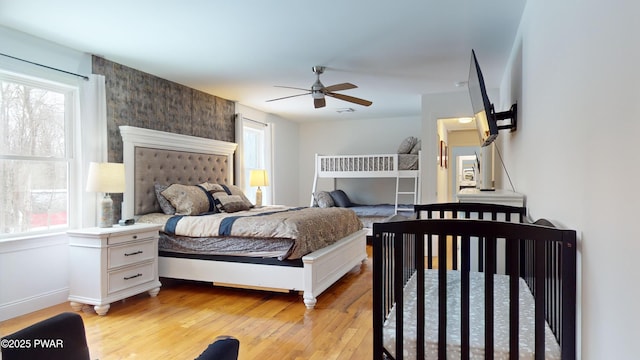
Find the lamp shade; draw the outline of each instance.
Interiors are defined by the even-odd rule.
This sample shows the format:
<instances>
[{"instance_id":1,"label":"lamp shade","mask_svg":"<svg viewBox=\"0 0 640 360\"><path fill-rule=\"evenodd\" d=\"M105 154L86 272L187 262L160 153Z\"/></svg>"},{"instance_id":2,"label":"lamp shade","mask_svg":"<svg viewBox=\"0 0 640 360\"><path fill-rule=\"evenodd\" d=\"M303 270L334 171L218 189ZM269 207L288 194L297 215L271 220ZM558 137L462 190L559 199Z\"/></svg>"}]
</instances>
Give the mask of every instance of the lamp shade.
<instances>
[{"instance_id":1,"label":"lamp shade","mask_svg":"<svg viewBox=\"0 0 640 360\"><path fill-rule=\"evenodd\" d=\"M125 190L125 177L124 164L120 163L102 163L90 162L86 191L92 192L115 193L123 193Z\"/></svg>"},{"instance_id":2,"label":"lamp shade","mask_svg":"<svg viewBox=\"0 0 640 360\"><path fill-rule=\"evenodd\" d=\"M251 170L250 175L250 186L269 186L267 171L263 169L258 169L260 170Z\"/></svg>"}]
</instances>

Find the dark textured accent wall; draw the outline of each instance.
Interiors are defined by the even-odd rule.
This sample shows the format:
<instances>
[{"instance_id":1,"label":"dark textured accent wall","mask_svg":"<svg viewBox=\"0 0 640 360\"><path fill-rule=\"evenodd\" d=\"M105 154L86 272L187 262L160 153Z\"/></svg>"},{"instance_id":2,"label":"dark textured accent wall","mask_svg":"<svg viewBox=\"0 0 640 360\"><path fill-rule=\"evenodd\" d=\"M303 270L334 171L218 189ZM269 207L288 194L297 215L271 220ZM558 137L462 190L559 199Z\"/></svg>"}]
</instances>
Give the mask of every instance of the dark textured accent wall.
<instances>
[{"instance_id":1,"label":"dark textured accent wall","mask_svg":"<svg viewBox=\"0 0 640 360\"><path fill-rule=\"evenodd\" d=\"M108 148L108 162L123 162L123 149L119 126L126 125L168 132L195 136L231 142L235 142L235 102L205 93L99 57L92 56L92 73L105 76L107 114ZM119 218L122 195L113 195L114 213Z\"/></svg>"}]
</instances>

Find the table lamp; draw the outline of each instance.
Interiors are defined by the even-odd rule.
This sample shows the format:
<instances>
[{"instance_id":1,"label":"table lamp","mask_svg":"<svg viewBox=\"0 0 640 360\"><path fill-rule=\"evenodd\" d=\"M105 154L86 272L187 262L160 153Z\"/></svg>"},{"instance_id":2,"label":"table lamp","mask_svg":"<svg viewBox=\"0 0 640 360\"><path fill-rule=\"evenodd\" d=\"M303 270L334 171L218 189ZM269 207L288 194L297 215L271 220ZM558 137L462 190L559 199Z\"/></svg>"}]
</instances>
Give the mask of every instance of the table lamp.
<instances>
[{"instance_id":1,"label":"table lamp","mask_svg":"<svg viewBox=\"0 0 640 360\"><path fill-rule=\"evenodd\" d=\"M124 164L118 163L102 163L90 162L86 191L91 192L101 192L105 194L100 204L99 210L100 216L99 227L111 227L113 224L113 202L109 193L123 193L125 189L125 179Z\"/></svg>"},{"instance_id":2,"label":"table lamp","mask_svg":"<svg viewBox=\"0 0 640 360\"><path fill-rule=\"evenodd\" d=\"M260 186L269 186L267 171L263 169L259 169L257 170L251 170L250 175L250 186L257 186L256 195L256 200L255 207L262 207L262 192Z\"/></svg>"}]
</instances>

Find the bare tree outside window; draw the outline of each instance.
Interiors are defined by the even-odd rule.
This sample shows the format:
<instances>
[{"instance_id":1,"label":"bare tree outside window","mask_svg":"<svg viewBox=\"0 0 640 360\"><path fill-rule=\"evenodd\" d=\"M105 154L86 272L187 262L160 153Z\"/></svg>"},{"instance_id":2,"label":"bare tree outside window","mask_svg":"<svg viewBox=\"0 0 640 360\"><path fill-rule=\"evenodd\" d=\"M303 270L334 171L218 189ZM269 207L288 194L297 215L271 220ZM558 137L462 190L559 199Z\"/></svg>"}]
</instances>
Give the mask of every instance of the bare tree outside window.
<instances>
[{"instance_id":1,"label":"bare tree outside window","mask_svg":"<svg viewBox=\"0 0 640 360\"><path fill-rule=\"evenodd\" d=\"M69 94L62 90L58 91L42 86L8 80L0 80L0 204L0 236L10 234L18 234L66 226L68 222L68 192L69 162L66 125L67 98Z\"/></svg>"}]
</instances>

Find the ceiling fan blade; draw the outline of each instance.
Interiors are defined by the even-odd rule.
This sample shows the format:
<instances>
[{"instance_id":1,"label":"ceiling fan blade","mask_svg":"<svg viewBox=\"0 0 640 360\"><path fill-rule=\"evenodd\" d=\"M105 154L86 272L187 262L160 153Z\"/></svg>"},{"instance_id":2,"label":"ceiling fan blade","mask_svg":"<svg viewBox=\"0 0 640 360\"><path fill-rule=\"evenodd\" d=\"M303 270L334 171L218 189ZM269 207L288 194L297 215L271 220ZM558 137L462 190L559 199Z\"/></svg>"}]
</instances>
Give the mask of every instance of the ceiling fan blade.
<instances>
[{"instance_id":1,"label":"ceiling fan blade","mask_svg":"<svg viewBox=\"0 0 640 360\"><path fill-rule=\"evenodd\" d=\"M309 95L310 93L311 92L306 92L308 93L294 95L282 97L268 100L266 100L266 102L270 102L284 99L296 97L300 96Z\"/></svg>"},{"instance_id":2,"label":"ceiling fan blade","mask_svg":"<svg viewBox=\"0 0 640 360\"><path fill-rule=\"evenodd\" d=\"M373 103L370 101L342 94L329 92L326 92L325 95L333 97L342 100L358 104L364 106L369 106Z\"/></svg>"},{"instance_id":3,"label":"ceiling fan blade","mask_svg":"<svg viewBox=\"0 0 640 360\"><path fill-rule=\"evenodd\" d=\"M286 86L282 86L276 85L273 87L284 88L293 89L305 91L310 91L309 89L294 87Z\"/></svg>"},{"instance_id":4,"label":"ceiling fan blade","mask_svg":"<svg viewBox=\"0 0 640 360\"><path fill-rule=\"evenodd\" d=\"M322 98L315 98L314 101L314 107L317 108L321 108L326 106L326 101L324 97Z\"/></svg>"},{"instance_id":5,"label":"ceiling fan blade","mask_svg":"<svg viewBox=\"0 0 640 360\"><path fill-rule=\"evenodd\" d=\"M349 83L340 83L342 84L337 84L325 87L325 91L329 91L329 92L345 90L353 89L357 88L357 86L353 84Z\"/></svg>"}]
</instances>

